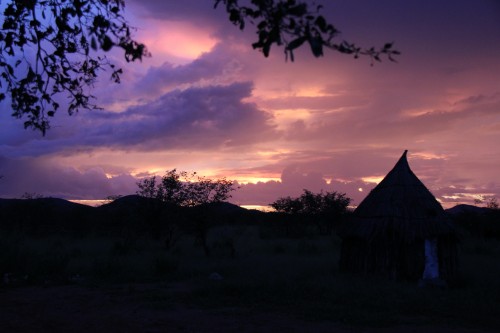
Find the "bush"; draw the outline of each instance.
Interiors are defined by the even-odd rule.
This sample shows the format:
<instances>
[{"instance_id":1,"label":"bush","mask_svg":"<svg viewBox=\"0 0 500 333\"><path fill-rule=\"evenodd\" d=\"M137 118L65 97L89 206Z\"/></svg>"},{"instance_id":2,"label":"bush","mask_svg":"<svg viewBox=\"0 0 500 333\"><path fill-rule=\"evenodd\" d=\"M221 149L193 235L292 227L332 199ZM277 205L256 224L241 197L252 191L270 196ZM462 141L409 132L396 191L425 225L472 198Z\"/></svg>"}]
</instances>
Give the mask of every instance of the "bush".
<instances>
[{"instance_id":1,"label":"bush","mask_svg":"<svg viewBox=\"0 0 500 333\"><path fill-rule=\"evenodd\" d=\"M285 213L294 216L302 216L301 220L305 221L315 226L320 234L331 234L335 226L339 224L342 218L347 212L347 208L352 200L344 193L340 193L335 191L331 192L322 192L315 194L305 189L304 192L300 197L295 198L287 197L283 197L270 204L278 213Z\"/></svg>"}]
</instances>

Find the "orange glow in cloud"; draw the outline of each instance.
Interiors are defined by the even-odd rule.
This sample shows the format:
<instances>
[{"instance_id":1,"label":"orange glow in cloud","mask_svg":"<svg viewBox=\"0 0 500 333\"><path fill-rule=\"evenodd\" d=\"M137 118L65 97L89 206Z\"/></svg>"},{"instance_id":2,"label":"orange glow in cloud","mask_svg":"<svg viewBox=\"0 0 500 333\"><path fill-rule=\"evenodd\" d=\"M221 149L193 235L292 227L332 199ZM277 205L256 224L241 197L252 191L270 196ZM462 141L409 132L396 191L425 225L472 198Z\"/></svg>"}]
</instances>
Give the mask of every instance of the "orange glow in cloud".
<instances>
[{"instance_id":1,"label":"orange glow in cloud","mask_svg":"<svg viewBox=\"0 0 500 333\"><path fill-rule=\"evenodd\" d=\"M275 149L277 150L272 150L266 151L262 150L255 152L255 154L259 160L260 161L270 163L275 161L276 159L281 157L281 156L293 153L293 150L289 149Z\"/></svg>"},{"instance_id":2,"label":"orange glow in cloud","mask_svg":"<svg viewBox=\"0 0 500 333\"><path fill-rule=\"evenodd\" d=\"M226 178L226 179L238 182L240 184L256 184L260 182L265 182L274 181L281 182L281 174L271 172L253 171L249 171L221 170L222 169L217 170L213 169L214 170L205 170L205 172L200 172L200 175L206 176L210 178Z\"/></svg>"},{"instance_id":3,"label":"orange glow in cloud","mask_svg":"<svg viewBox=\"0 0 500 333\"><path fill-rule=\"evenodd\" d=\"M428 114L430 114L434 112L434 109L424 108L416 108L412 109L408 109L404 111L403 110L403 115L407 116L408 117L417 117L422 116Z\"/></svg>"},{"instance_id":4,"label":"orange glow in cloud","mask_svg":"<svg viewBox=\"0 0 500 333\"><path fill-rule=\"evenodd\" d=\"M278 111L271 111L274 116L277 123L279 127L285 127L290 124L298 120L306 121L312 118L312 115L309 109L281 109Z\"/></svg>"},{"instance_id":5,"label":"orange glow in cloud","mask_svg":"<svg viewBox=\"0 0 500 333\"><path fill-rule=\"evenodd\" d=\"M203 53L210 51L216 45L217 40L211 36L210 32L185 22L162 21L148 18L147 27L138 31L138 39L145 43L153 56L152 60L162 63L167 59L172 62L173 60L169 58L176 58L178 64L189 62L197 58Z\"/></svg>"},{"instance_id":6,"label":"orange glow in cloud","mask_svg":"<svg viewBox=\"0 0 500 333\"><path fill-rule=\"evenodd\" d=\"M126 173L139 178L156 175L161 177L167 171L175 168L179 171L196 172L201 176L215 179L224 177L230 180L234 180L240 183L254 183L272 181L280 181L281 173L267 172L251 169L274 163L290 153L289 149L264 150L239 154L237 159L230 153L215 154L211 151L203 152L199 151L195 153L182 151L129 152L117 151L109 149L93 150L91 157L85 152L64 156L55 156L51 161L66 165L79 165L83 171L100 164L108 179ZM122 165L133 165L133 167L121 168ZM184 159L179 162L180 156Z\"/></svg>"},{"instance_id":7,"label":"orange glow in cloud","mask_svg":"<svg viewBox=\"0 0 500 333\"><path fill-rule=\"evenodd\" d=\"M226 178L226 179L238 182L239 184L243 184L273 181L281 181L281 174L254 172L249 172L233 174L230 171L212 168L208 166L204 168L200 166L196 167L192 166L188 167L185 166L177 168L177 171L187 171L188 173L195 172L199 176L214 179ZM154 175L161 177L168 168L154 167L152 166L148 168L141 168L140 170L136 170L133 174L135 177L147 175L153 176Z\"/></svg>"},{"instance_id":8,"label":"orange glow in cloud","mask_svg":"<svg viewBox=\"0 0 500 333\"><path fill-rule=\"evenodd\" d=\"M381 182L385 176L367 176L369 177L364 177L363 176L362 181L366 183L370 183L377 184Z\"/></svg>"},{"instance_id":9,"label":"orange glow in cloud","mask_svg":"<svg viewBox=\"0 0 500 333\"><path fill-rule=\"evenodd\" d=\"M327 97L336 96L333 94L325 92L323 88L319 87L312 87L308 86L308 87L299 88L293 95L297 97Z\"/></svg>"},{"instance_id":10,"label":"orange glow in cloud","mask_svg":"<svg viewBox=\"0 0 500 333\"><path fill-rule=\"evenodd\" d=\"M427 107L413 108L407 109L402 112L404 116L412 118L415 117L419 117L427 115L443 113L450 113L457 112L461 111L461 104L470 96L476 93L472 91L462 90L460 91L449 91L447 95L443 96L442 100L435 101L431 107L425 106Z\"/></svg>"},{"instance_id":11,"label":"orange glow in cloud","mask_svg":"<svg viewBox=\"0 0 500 333\"><path fill-rule=\"evenodd\" d=\"M255 176L247 175L249 176L242 175L244 176L227 177L232 180L236 181L240 184L250 184L248 183L256 184L260 182L264 183L267 182L272 181L281 182L281 177L279 176L270 176L272 175L266 176L262 175L262 176Z\"/></svg>"},{"instance_id":12,"label":"orange glow in cloud","mask_svg":"<svg viewBox=\"0 0 500 333\"><path fill-rule=\"evenodd\" d=\"M422 152L418 153L412 153L413 157L425 160L442 159L448 159L449 156L448 155L432 153L433 152Z\"/></svg>"},{"instance_id":13,"label":"orange glow in cloud","mask_svg":"<svg viewBox=\"0 0 500 333\"><path fill-rule=\"evenodd\" d=\"M338 96L342 94L335 94L329 93L324 91L324 88L317 86L311 86L297 87L290 90L290 89L283 90L269 89L269 85L264 82L263 84L259 84L254 90L254 95L255 95L262 99L277 99L293 97L325 97Z\"/></svg>"}]
</instances>

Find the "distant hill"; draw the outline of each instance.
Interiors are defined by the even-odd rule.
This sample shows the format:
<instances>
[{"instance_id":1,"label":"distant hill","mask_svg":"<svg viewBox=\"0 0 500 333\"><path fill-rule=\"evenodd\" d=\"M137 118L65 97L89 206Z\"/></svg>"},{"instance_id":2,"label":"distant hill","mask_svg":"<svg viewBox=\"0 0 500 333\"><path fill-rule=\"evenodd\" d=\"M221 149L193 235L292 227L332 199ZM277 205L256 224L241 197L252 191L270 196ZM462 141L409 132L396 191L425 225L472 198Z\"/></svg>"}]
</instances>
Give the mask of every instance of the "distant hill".
<instances>
[{"instance_id":1,"label":"distant hill","mask_svg":"<svg viewBox=\"0 0 500 333\"><path fill-rule=\"evenodd\" d=\"M179 208L174 205L162 203L155 200L142 197L138 195L128 195L119 198L109 203L97 207L97 211L110 213L119 212L127 212L131 213L139 210L143 211L155 205L165 210L190 210L190 208L184 207ZM217 202L206 204L201 206L210 214L223 215L239 214L248 212L248 210L239 206L226 202ZM198 210L201 207L197 207Z\"/></svg>"},{"instance_id":2,"label":"distant hill","mask_svg":"<svg viewBox=\"0 0 500 333\"><path fill-rule=\"evenodd\" d=\"M49 207L57 209L65 210L80 209L85 209L90 206L88 206L76 203L66 200L58 198L52 198L47 198L25 199L4 199L0 198L0 209L2 209L14 206L33 205L37 205Z\"/></svg>"},{"instance_id":3,"label":"distant hill","mask_svg":"<svg viewBox=\"0 0 500 333\"><path fill-rule=\"evenodd\" d=\"M71 231L80 232L84 230L88 230L92 225L88 222L95 220L94 217L95 208L88 206L75 203L66 200L55 198L39 198L37 199L0 199L0 228L4 230L19 231L40 235L52 232L62 232Z\"/></svg>"},{"instance_id":4,"label":"distant hill","mask_svg":"<svg viewBox=\"0 0 500 333\"><path fill-rule=\"evenodd\" d=\"M145 198L138 195L128 195L116 199L116 200L110 202L97 207L96 206L97 211L101 211L101 212L105 211L110 212L120 210L132 210L136 209L140 206L145 205L146 202L150 200L150 199Z\"/></svg>"},{"instance_id":5,"label":"distant hill","mask_svg":"<svg viewBox=\"0 0 500 333\"><path fill-rule=\"evenodd\" d=\"M234 204L226 202L214 202L216 203L211 203L204 206L211 211L220 214L244 213L248 212L248 210L244 208Z\"/></svg>"},{"instance_id":6,"label":"distant hill","mask_svg":"<svg viewBox=\"0 0 500 333\"><path fill-rule=\"evenodd\" d=\"M32 211L54 212L58 214L87 213L93 211L94 207L89 206L76 203L67 200L56 198L19 199L0 199L0 212L7 213L14 213L23 214Z\"/></svg>"},{"instance_id":7,"label":"distant hill","mask_svg":"<svg viewBox=\"0 0 500 333\"><path fill-rule=\"evenodd\" d=\"M485 214L491 211L491 208L472 206L474 205L460 204L445 210L448 214L453 215L461 214L465 213L474 214Z\"/></svg>"},{"instance_id":8,"label":"distant hill","mask_svg":"<svg viewBox=\"0 0 500 333\"><path fill-rule=\"evenodd\" d=\"M128 195L98 207L89 206L57 198L21 199L0 199L0 232L20 232L43 237L60 233L68 233L74 235L96 234L107 235L139 234L149 232L155 234L157 229L161 230L167 226L174 224L186 232L191 233L202 223L208 226L237 224L242 225L248 224L252 225L267 226L265 230L271 234L279 234L283 229L287 235L303 235L307 230L303 227L310 224L308 220L277 213L270 213L254 210L250 210L228 202L213 203L189 208L170 205L136 195ZM461 204L446 210L455 223L475 235L500 238L500 210L492 210L487 208Z\"/></svg>"},{"instance_id":9,"label":"distant hill","mask_svg":"<svg viewBox=\"0 0 500 333\"><path fill-rule=\"evenodd\" d=\"M146 204L149 202L152 202L156 199L150 199L137 195L128 195L119 198L111 202L102 205L96 208L100 210L113 209L120 208L124 208L132 206L138 206ZM212 210L216 210L222 212L237 212L245 211L248 210L237 205L226 202L217 202L215 203L206 204L205 206Z\"/></svg>"},{"instance_id":10,"label":"distant hill","mask_svg":"<svg viewBox=\"0 0 500 333\"><path fill-rule=\"evenodd\" d=\"M81 233L90 232L119 233L125 230L141 230L153 221L174 221L181 225L185 225L194 220L202 218L210 223L242 223L255 221L265 213L249 210L227 202L213 203L191 208L170 205L136 195L128 195L98 207L93 207L57 198L23 199L0 199L0 229L6 230L27 232L39 235L44 235L56 232L66 232Z\"/></svg>"},{"instance_id":11,"label":"distant hill","mask_svg":"<svg viewBox=\"0 0 500 333\"><path fill-rule=\"evenodd\" d=\"M460 227L474 237L485 238L491 238L500 240L500 209L492 209L484 207L478 207L470 205L461 204L447 210L449 214L454 221L456 225Z\"/></svg>"}]
</instances>

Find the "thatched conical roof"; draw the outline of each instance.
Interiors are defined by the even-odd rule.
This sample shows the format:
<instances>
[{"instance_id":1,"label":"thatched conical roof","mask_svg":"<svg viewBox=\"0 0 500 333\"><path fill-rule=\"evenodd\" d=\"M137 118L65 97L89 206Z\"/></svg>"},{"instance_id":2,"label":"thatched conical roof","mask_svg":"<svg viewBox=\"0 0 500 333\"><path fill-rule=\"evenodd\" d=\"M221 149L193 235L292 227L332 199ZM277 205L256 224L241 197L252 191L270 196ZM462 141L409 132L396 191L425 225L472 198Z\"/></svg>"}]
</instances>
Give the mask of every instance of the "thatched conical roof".
<instances>
[{"instance_id":1,"label":"thatched conical roof","mask_svg":"<svg viewBox=\"0 0 500 333\"><path fill-rule=\"evenodd\" d=\"M397 238L401 241L411 242L417 239L433 238L441 235L453 233L454 229L448 220L442 207L432 194L411 170L407 160L407 149L403 154L392 170L386 176L369 194L360 204L354 212L354 218L347 228L341 232L341 237L354 237L369 240L375 238Z\"/></svg>"}]
</instances>

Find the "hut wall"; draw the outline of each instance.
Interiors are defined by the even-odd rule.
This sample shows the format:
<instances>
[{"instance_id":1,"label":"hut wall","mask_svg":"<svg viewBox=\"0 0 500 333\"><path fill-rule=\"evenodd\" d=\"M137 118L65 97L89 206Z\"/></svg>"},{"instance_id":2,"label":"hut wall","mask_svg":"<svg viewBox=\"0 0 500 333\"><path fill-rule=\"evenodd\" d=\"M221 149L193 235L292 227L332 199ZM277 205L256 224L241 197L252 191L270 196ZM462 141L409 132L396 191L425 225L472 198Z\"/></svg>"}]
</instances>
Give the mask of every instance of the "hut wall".
<instances>
[{"instance_id":1,"label":"hut wall","mask_svg":"<svg viewBox=\"0 0 500 333\"><path fill-rule=\"evenodd\" d=\"M385 276L392 279L405 280L419 280L422 276L425 261L423 240L410 243L382 240L369 242L365 240L353 238L345 239L342 244L340 261L339 266L342 271L361 274L373 274Z\"/></svg>"},{"instance_id":2,"label":"hut wall","mask_svg":"<svg viewBox=\"0 0 500 333\"><path fill-rule=\"evenodd\" d=\"M445 236L439 237L438 242L438 252L439 262L440 276L443 280L450 281L454 280L458 274L458 252L457 245L458 241L455 235L449 235Z\"/></svg>"},{"instance_id":3,"label":"hut wall","mask_svg":"<svg viewBox=\"0 0 500 333\"><path fill-rule=\"evenodd\" d=\"M425 251L424 240L417 240L410 243L382 240L377 240L368 241L357 238L345 238L342 243L339 266L341 271L359 274L372 274L384 276L392 279L403 280L418 280L422 278L425 266ZM448 236L438 237L439 276L444 280L449 281L456 277L458 269L458 263L457 244L454 237Z\"/></svg>"}]
</instances>

